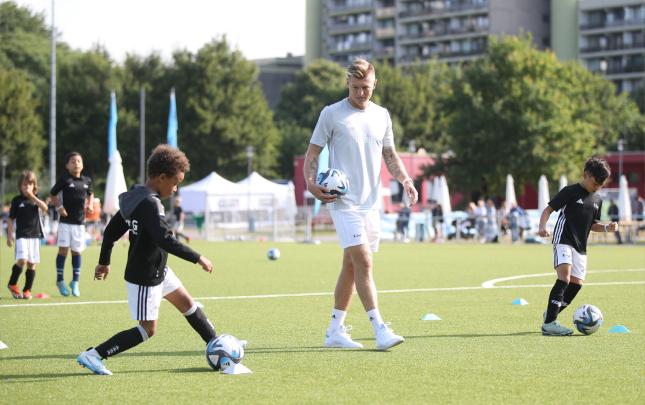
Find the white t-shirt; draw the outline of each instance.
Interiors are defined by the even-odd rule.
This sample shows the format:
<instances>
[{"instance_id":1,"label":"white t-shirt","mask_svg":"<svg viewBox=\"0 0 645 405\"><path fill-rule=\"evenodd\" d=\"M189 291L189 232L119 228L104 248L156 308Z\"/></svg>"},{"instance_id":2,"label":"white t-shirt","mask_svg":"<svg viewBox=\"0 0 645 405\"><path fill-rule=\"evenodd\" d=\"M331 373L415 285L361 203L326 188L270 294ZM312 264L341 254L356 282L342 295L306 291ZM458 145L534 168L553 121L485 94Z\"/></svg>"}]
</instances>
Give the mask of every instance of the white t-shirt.
<instances>
[{"instance_id":1,"label":"white t-shirt","mask_svg":"<svg viewBox=\"0 0 645 405\"><path fill-rule=\"evenodd\" d=\"M371 102L365 110L354 108L347 98L323 108L313 134L310 143L323 147L327 144L329 148L329 167L341 170L349 178L349 192L336 202L328 205L328 209L345 210L369 210L378 208L380 181L381 160L383 147L393 147L394 143L391 119L388 110Z\"/></svg>"}]
</instances>

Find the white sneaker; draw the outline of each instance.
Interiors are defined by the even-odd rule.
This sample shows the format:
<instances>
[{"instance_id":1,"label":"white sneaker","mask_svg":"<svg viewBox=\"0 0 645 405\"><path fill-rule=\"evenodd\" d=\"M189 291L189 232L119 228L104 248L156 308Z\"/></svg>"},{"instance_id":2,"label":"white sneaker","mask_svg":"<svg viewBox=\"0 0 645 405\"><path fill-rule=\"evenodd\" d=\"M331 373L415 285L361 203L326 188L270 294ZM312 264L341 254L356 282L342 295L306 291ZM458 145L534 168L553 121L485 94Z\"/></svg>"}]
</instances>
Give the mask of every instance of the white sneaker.
<instances>
[{"instance_id":1,"label":"white sneaker","mask_svg":"<svg viewBox=\"0 0 645 405\"><path fill-rule=\"evenodd\" d=\"M376 333L376 346L377 350L386 350L404 342L404 338L401 336L395 334L391 328L389 328L390 322L385 323L380 325L380 326Z\"/></svg>"},{"instance_id":2,"label":"white sneaker","mask_svg":"<svg viewBox=\"0 0 645 405\"><path fill-rule=\"evenodd\" d=\"M76 360L77 360L78 364L91 370L94 374L101 375L112 375L112 372L106 368L102 362L101 358L90 352L91 348L90 350L80 353Z\"/></svg>"},{"instance_id":3,"label":"white sneaker","mask_svg":"<svg viewBox=\"0 0 645 405\"><path fill-rule=\"evenodd\" d=\"M363 348L362 344L354 341L348 332L353 328L350 326L346 327L343 325L339 325L341 326L333 330L330 328L328 328L325 335L325 339L324 343L326 347L337 348Z\"/></svg>"}]
</instances>

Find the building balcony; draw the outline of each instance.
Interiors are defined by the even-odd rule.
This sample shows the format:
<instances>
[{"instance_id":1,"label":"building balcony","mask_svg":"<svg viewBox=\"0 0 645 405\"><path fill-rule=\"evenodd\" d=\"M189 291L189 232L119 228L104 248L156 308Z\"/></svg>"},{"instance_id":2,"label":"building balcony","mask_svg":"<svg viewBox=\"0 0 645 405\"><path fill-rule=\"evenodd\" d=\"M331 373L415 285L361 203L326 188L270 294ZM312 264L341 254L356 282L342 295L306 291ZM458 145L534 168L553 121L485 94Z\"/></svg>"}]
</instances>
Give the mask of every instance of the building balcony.
<instances>
[{"instance_id":1,"label":"building balcony","mask_svg":"<svg viewBox=\"0 0 645 405\"><path fill-rule=\"evenodd\" d=\"M400 38L402 44L407 44L434 41L442 41L459 38L464 38L483 35L488 35L488 27L481 27L481 28L470 26L469 27L451 28L439 27L418 33L401 35Z\"/></svg>"},{"instance_id":2,"label":"building balcony","mask_svg":"<svg viewBox=\"0 0 645 405\"><path fill-rule=\"evenodd\" d=\"M383 47L376 49L374 53L376 57L380 59L391 58L395 56L395 47L393 46L386 46L388 47Z\"/></svg>"},{"instance_id":3,"label":"building balcony","mask_svg":"<svg viewBox=\"0 0 645 405\"><path fill-rule=\"evenodd\" d=\"M620 43L622 44L617 44L595 45L590 45L580 48L580 53L588 53L605 52L626 50L630 50L642 48L645 48L645 41L641 40L642 41L636 41L630 44Z\"/></svg>"},{"instance_id":4,"label":"building balcony","mask_svg":"<svg viewBox=\"0 0 645 405\"><path fill-rule=\"evenodd\" d=\"M364 12L371 12L373 8L373 4L371 0L367 0L360 3L349 5L343 5L335 6L332 2L328 2L328 12L329 16L335 16L349 14L354 14Z\"/></svg>"},{"instance_id":5,"label":"building balcony","mask_svg":"<svg viewBox=\"0 0 645 405\"><path fill-rule=\"evenodd\" d=\"M329 55L337 55L345 53L368 51L372 49L372 41L366 42L356 42L351 44L347 46L337 46L329 48Z\"/></svg>"},{"instance_id":6,"label":"building balcony","mask_svg":"<svg viewBox=\"0 0 645 405\"><path fill-rule=\"evenodd\" d=\"M393 27L388 27L384 28L377 28L375 31L375 37L378 39L383 39L394 38L396 35L396 29Z\"/></svg>"},{"instance_id":7,"label":"building balcony","mask_svg":"<svg viewBox=\"0 0 645 405\"><path fill-rule=\"evenodd\" d=\"M381 19L393 18L396 17L396 7L392 6L393 7L388 7L376 8L375 12L376 18Z\"/></svg>"},{"instance_id":8,"label":"building balcony","mask_svg":"<svg viewBox=\"0 0 645 405\"><path fill-rule=\"evenodd\" d=\"M612 28L627 27L642 27L645 23L645 19L641 18L640 19L622 20L615 20L610 22L604 21L595 21L591 22L581 23L579 27L581 31L590 30L608 29Z\"/></svg>"},{"instance_id":9,"label":"building balcony","mask_svg":"<svg viewBox=\"0 0 645 405\"><path fill-rule=\"evenodd\" d=\"M371 22L368 23L356 24L343 23L341 24L332 24L328 26L328 31L329 35L336 35L350 33L371 31L373 26Z\"/></svg>"},{"instance_id":10,"label":"building balcony","mask_svg":"<svg viewBox=\"0 0 645 405\"><path fill-rule=\"evenodd\" d=\"M488 3L479 3L476 4L472 3L464 3L462 4L455 4L449 7L437 8L424 8L417 10L404 10L399 13L399 17L403 19L425 16L444 16L448 14L454 14L459 13L463 14L476 13L480 13L488 10Z\"/></svg>"},{"instance_id":11,"label":"building balcony","mask_svg":"<svg viewBox=\"0 0 645 405\"><path fill-rule=\"evenodd\" d=\"M478 47L469 50L465 50L451 51L449 50L436 52L432 52L426 55L421 55L409 54L401 56L401 60L405 62L412 62L417 60L424 61L434 58L445 59L450 58L463 57L467 57L479 55L485 52L485 47Z\"/></svg>"}]
</instances>

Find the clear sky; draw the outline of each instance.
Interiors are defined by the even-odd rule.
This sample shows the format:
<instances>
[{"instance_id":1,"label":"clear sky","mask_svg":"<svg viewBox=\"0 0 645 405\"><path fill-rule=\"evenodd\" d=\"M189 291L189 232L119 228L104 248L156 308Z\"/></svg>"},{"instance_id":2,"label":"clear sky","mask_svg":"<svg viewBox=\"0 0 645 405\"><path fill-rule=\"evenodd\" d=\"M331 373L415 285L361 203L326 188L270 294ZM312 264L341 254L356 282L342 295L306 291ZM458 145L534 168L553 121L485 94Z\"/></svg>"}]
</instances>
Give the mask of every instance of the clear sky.
<instances>
[{"instance_id":1,"label":"clear sky","mask_svg":"<svg viewBox=\"0 0 645 405\"><path fill-rule=\"evenodd\" d=\"M98 43L105 47L114 59L121 62L127 53L146 55L153 51L159 51L165 59L169 59L174 49L186 49L195 52L205 43L215 37L225 34L232 45L237 48L249 59L281 57L287 54L303 55L305 47L305 0L55 0L55 23L61 39L75 48L86 50ZM51 23L52 0L13 0L19 4L28 7L35 11L45 13L47 25Z\"/></svg>"}]
</instances>

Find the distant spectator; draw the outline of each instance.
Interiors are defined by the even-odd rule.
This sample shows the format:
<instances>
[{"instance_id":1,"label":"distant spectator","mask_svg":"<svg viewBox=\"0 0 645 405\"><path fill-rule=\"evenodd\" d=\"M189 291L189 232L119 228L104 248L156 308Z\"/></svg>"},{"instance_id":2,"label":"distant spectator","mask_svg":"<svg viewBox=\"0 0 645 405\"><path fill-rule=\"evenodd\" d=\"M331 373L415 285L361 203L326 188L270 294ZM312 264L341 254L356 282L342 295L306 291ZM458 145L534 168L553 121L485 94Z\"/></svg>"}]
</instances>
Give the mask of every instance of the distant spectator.
<instances>
[{"instance_id":1,"label":"distant spectator","mask_svg":"<svg viewBox=\"0 0 645 405\"><path fill-rule=\"evenodd\" d=\"M498 233L497 210L494 202L492 198L488 198L486 202L486 217L485 240L488 243L494 243L498 242L499 237Z\"/></svg>"},{"instance_id":2,"label":"distant spectator","mask_svg":"<svg viewBox=\"0 0 645 405\"><path fill-rule=\"evenodd\" d=\"M188 243L190 242L190 237L189 237L183 233L185 218L185 214L181 206L181 198L176 196L174 200L173 217L174 222L173 225L173 229L177 239L182 238Z\"/></svg>"},{"instance_id":3,"label":"distant spectator","mask_svg":"<svg viewBox=\"0 0 645 405\"><path fill-rule=\"evenodd\" d=\"M642 223L645 219L645 201L642 196L638 196L635 207L634 218L637 223L636 230L637 236L639 231L645 229L645 224Z\"/></svg>"},{"instance_id":4,"label":"distant spectator","mask_svg":"<svg viewBox=\"0 0 645 405\"><path fill-rule=\"evenodd\" d=\"M518 204L512 204L509 213L508 218L508 222L511 234L511 239L514 244L521 239L521 208L516 205Z\"/></svg>"},{"instance_id":5,"label":"distant spectator","mask_svg":"<svg viewBox=\"0 0 645 405\"><path fill-rule=\"evenodd\" d=\"M443 214L442 206L435 200L431 200L431 204L432 224L434 232L434 237L433 241L437 242L442 240L443 236L442 230L444 221Z\"/></svg>"},{"instance_id":6,"label":"distant spectator","mask_svg":"<svg viewBox=\"0 0 645 405\"><path fill-rule=\"evenodd\" d=\"M481 242L485 242L486 218L487 210L486 212L486 207L485 203L483 199L479 199L475 208L476 225L478 237Z\"/></svg>"},{"instance_id":7,"label":"distant spectator","mask_svg":"<svg viewBox=\"0 0 645 405\"><path fill-rule=\"evenodd\" d=\"M607 213L609 218L611 222L619 222L620 218L619 212L619 208L616 204L614 200L610 200L610 205L609 205ZM615 236L618 244L623 244L622 239L619 228L617 227L614 233Z\"/></svg>"},{"instance_id":8,"label":"distant spectator","mask_svg":"<svg viewBox=\"0 0 645 405\"><path fill-rule=\"evenodd\" d=\"M395 239L399 239L405 242L408 238L409 228L409 223L411 212L410 208L401 202L400 207L396 221L396 232Z\"/></svg>"}]
</instances>

